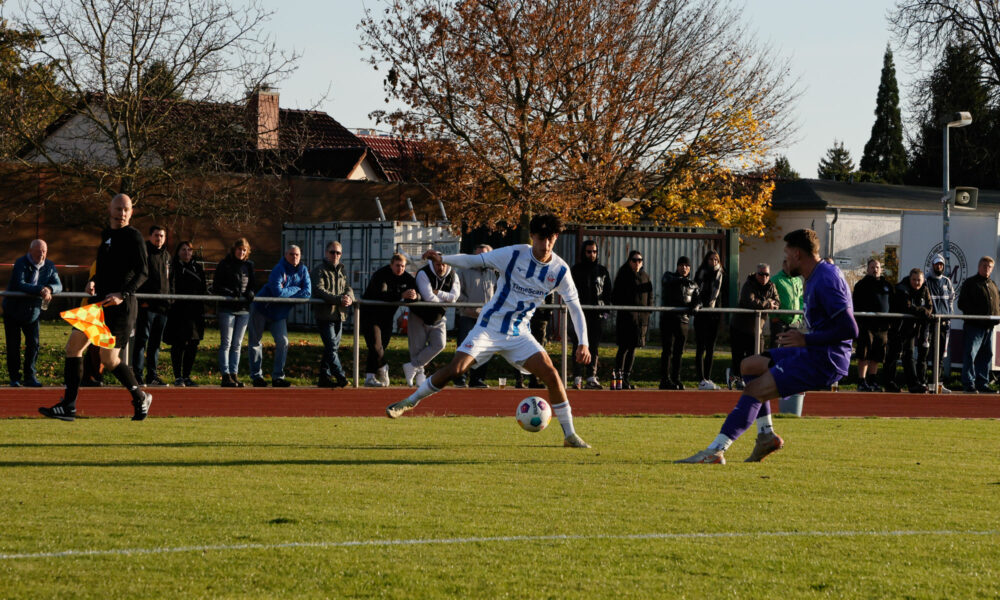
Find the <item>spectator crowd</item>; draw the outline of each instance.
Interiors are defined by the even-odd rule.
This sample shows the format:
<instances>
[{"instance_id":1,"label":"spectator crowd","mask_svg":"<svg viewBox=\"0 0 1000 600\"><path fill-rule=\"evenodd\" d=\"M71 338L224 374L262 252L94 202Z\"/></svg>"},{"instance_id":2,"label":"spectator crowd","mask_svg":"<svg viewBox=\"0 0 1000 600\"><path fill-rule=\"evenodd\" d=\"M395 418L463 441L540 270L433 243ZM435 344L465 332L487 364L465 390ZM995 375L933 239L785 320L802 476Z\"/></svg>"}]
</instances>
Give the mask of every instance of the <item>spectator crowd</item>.
<instances>
[{"instance_id":1,"label":"spectator crowd","mask_svg":"<svg viewBox=\"0 0 1000 600\"><path fill-rule=\"evenodd\" d=\"M141 298L128 362L136 380L148 386L168 385L159 375L160 346L169 344L174 386L197 386L191 374L204 332L207 303L197 297L211 294L230 298L214 304L220 335L218 364L222 387L244 387L238 376L243 340L247 334L250 385L287 387L288 318L294 304L281 299L317 299L311 310L323 345L318 368L318 387L343 387L349 383L339 353L341 338L357 297L342 262L343 246L335 240L326 245L323 259L309 270L298 246L290 245L258 290L249 240L237 238L210 278L188 240L167 249L167 229L156 224L149 229L145 247L148 272L139 294L180 295L184 298ZM934 360L934 326L939 323L938 392L948 394L951 358L947 354L951 321L932 317L959 311L968 316L1000 316L1000 292L991 277L995 259L984 255L958 291L945 271L944 256L935 255L929 272L914 267L898 284L888 281L877 258L868 261L864 275L853 288L854 313L905 314L912 318L859 316L856 349L858 391L927 392ZM389 386L388 346L397 321L398 303L425 302L407 309L408 360L399 367L406 386L419 386L427 376L427 367L445 348L448 334L446 305L457 302L483 305L495 295L498 273L487 267L460 269L430 262L410 274L405 254L394 254L389 263L372 273L361 299L391 303L365 306L358 325L366 345L364 386ZM591 352L588 364L573 364L574 389L632 389L636 350L647 345L655 288L641 252L633 249L614 273L600 263L598 242L586 239L570 272L583 305ZM724 315L701 309L722 307L726 276L719 253L711 249L694 270L690 257L682 256L659 279L660 306L676 309L660 313L660 390L681 390L681 360L693 326L694 370L698 390L721 389L713 380L713 360ZM7 290L28 295L3 297L3 315L9 385L41 387L36 373L40 315L63 287L44 240L38 239L14 263ZM739 364L784 331L807 327L799 314L769 312L803 310L803 280L763 263L756 265L740 286L737 307L761 312L733 314L728 323L732 362L724 384L731 388L743 388ZM961 389L967 393L992 393L993 321L963 319ZM598 350L607 327L613 327L616 350L608 387L600 381ZM462 306L455 310L455 335L459 343L477 323L481 308ZM537 310L530 324L531 334L543 345L547 340L552 310ZM488 388L485 363L453 381L457 386ZM263 334L270 333L275 345L269 383L263 372ZM83 385L100 385L99 360L85 361ZM511 374L515 387L544 387L515 369ZM484 243L473 250L477 254L493 250ZM574 353L578 342L569 327ZM897 364L902 366L902 380L897 379Z\"/></svg>"}]
</instances>

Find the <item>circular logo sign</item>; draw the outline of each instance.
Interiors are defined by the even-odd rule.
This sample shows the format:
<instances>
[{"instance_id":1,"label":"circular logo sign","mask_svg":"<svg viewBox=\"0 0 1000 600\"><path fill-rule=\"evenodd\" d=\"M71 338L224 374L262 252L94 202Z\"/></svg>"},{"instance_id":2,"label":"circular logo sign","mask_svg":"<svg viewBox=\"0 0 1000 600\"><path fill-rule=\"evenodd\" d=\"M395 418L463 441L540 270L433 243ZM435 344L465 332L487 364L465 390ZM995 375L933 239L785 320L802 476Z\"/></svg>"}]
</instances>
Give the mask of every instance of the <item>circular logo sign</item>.
<instances>
[{"instance_id":1,"label":"circular logo sign","mask_svg":"<svg viewBox=\"0 0 1000 600\"><path fill-rule=\"evenodd\" d=\"M968 268L967 259L962 249L954 243L949 242L950 256L948 267L944 275L948 276L952 282L956 290L960 288L962 283L968 274ZM938 241L929 251L925 259L924 266L925 272L931 272L933 267L932 262L934 256L938 254L942 254L943 243Z\"/></svg>"}]
</instances>

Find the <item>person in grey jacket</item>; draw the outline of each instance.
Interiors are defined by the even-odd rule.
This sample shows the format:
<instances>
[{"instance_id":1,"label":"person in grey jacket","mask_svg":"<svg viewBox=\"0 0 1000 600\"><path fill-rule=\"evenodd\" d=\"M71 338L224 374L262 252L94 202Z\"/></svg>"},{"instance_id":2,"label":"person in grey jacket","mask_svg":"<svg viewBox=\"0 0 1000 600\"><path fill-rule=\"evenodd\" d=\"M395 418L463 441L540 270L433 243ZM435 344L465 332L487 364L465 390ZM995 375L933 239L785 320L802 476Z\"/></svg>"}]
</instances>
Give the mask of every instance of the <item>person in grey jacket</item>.
<instances>
[{"instance_id":1,"label":"person in grey jacket","mask_svg":"<svg viewBox=\"0 0 1000 600\"><path fill-rule=\"evenodd\" d=\"M354 293L341 260L343 251L340 242L332 241L326 245L324 261L314 268L311 275L313 297L324 300L326 304L312 304L313 312L324 348L321 360L318 387L343 387L347 385L347 379L338 354L344 323L348 317L350 308L354 301Z\"/></svg>"},{"instance_id":2,"label":"person in grey jacket","mask_svg":"<svg viewBox=\"0 0 1000 600\"><path fill-rule=\"evenodd\" d=\"M6 342L8 372L11 386L41 387L41 383L37 380L35 366L39 348L39 320L43 303L47 304L55 293L62 292L62 285L53 262L47 259L47 245L44 240L36 239L30 243L28 253L15 261L11 277L8 283L8 291L22 292L38 297L4 297L2 304L4 312L4 327ZM20 345L22 332L25 339L24 380L21 379L21 362Z\"/></svg>"},{"instance_id":3,"label":"person in grey jacket","mask_svg":"<svg viewBox=\"0 0 1000 600\"><path fill-rule=\"evenodd\" d=\"M945 273L945 260L941 254L936 254L932 259L932 270L926 274L926 285L930 293L936 314L952 314L954 310L954 303L956 294L953 282ZM941 319L940 323L939 354L939 380L942 385L941 392L950 393L945 383L950 375L950 355L946 358L950 328L950 319ZM925 369L925 365L918 365L918 369Z\"/></svg>"}]
</instances>

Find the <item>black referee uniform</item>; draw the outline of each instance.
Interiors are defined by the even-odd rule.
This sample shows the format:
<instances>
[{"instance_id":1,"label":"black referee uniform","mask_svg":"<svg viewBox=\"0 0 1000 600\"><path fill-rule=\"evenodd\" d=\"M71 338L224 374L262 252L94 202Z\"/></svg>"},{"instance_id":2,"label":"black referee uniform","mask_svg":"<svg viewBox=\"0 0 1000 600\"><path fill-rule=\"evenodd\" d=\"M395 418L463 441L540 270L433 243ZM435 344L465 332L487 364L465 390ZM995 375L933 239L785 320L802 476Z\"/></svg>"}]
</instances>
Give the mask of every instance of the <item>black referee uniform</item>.
<instances>
[{"instance_id":1,"label":"black referee uniform","mask_svg":"<svg viewBox=\"0 0 1000 600\"><path fill-rule=\"evenodd\" d=\"M137 300L134 294L146 279L148 274L146 245L140 232L131 226L126 225L117 229L108 227L102 231L100 246L98 250L95 274L92 279L95 287L95 300L101 303L109 294L120 293L123 299L121 304L104 306L104 317L106 326L115 337L115 348L120 349L126 345L135 327L138 310ZM46 417L68 421L74 421L76 413L76 402L83 373L83 357L67 356L65 360L65 387L63 399L53 407L40 407L39 412ZM132 420L139 421L146 419L152 396L141 390L131 369L124 361L120 361L111 371L131 395L134 412Z\"/></svg>"},{"instance_id":2,"label":"black referee uniform","mask_svg":"<svg viewBox=\"0 0 1000 600\"><path fill-rule=\"evenodd\" d=\"M116 348L123 348L135 328L138 306L134 294L148 277L148 266L146 244L140 232L131 226L127 226L117 229L106 228L102 231L101 242L97 255L97 266L94 278L96 298L101 299L112 293L120 293L124 300L121 304L104 307L105 323L116 339Z\"/></svg>"}]
</instances>

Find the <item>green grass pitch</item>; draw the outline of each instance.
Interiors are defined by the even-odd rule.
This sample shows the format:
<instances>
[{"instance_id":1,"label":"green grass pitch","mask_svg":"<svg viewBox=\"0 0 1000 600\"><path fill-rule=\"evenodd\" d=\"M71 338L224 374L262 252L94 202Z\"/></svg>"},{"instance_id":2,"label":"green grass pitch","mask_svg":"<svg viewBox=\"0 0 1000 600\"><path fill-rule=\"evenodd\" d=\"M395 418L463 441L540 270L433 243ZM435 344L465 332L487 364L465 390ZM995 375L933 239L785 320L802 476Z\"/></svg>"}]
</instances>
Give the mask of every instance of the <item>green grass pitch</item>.
<instances>
[{"instance_id":1,"label":"green grass pitch","mask_svg":"<svg viewBox=\"0 0 1000 600\"><path fill-rule=\"evenodd\" d=\"M719 418L638 417L577 418L578 429L594 450L562 449L558 423L538 435L522 432L512 419L407 417L394 422L384 419L153 418L141 424L122 419L83 419L71 424L33 419L0 420L0 598L444 598L996 598L1000 583L1000 430L994 420L780 419L775 422L787 448L762 464L744 464L754 437L747 434L732 447L726 467L670 464L704 446L719 431Z\"/></svg>"}]
</instances>

